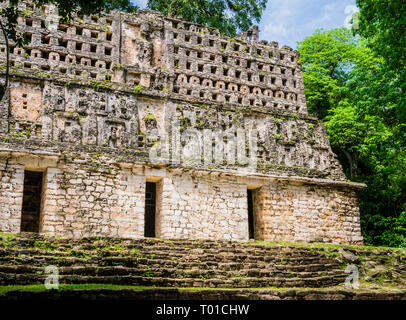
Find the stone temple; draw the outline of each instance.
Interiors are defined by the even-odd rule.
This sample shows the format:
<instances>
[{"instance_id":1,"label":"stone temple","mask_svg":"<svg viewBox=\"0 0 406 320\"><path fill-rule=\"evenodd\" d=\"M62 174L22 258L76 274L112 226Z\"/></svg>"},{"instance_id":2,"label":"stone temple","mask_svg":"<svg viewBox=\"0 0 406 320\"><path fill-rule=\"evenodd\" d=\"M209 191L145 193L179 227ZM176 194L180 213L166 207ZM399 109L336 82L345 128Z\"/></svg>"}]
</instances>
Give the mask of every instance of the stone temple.
<instances>
[{"instance_id":1,"label":"stone temple","mask_svg":"<svg viewBox=\"0 0 406 320\"><path fill-rule=\"evenodd\" d=\"M30 41L23 49L10 42L10 85L0 105L0 232L33 232L78 238L92 236L139 238L146 237L204 239L328 242L344 244L362 244L360 217L356 193L364 184L348 182L338 161L331 149L324 124L307 113L302 74L298 52L286 46L279 48L276 42L259 41L256 26L232 39L219 34L218 30L146 10L131 14L115 11L100 17L75 16L67 25L57 21L50 7L36 8L26 2L28 14L19 18L18 27ZM4 37L0 38L1 80L5 82L6 46Z\"/></svg>"}]
</instances>

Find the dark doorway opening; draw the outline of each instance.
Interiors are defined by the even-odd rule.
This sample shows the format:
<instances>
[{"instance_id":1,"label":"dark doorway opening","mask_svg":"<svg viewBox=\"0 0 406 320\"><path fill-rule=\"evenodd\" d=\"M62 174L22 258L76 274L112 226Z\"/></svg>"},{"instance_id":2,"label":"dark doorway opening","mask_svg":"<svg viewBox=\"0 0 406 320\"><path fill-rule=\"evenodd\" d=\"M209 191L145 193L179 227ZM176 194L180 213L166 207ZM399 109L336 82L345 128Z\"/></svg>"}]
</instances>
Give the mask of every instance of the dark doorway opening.
<instances>
[{"instance_id":1,"label":"dark doorway opening","mask_svg":"<svg viewBox=\"0 0 406 320\"><path fill-rule=\"evenodd\" d=\"M145 206L145 215L144 236L147 237L155 237L155 227L156 205L156 196L157 184L154 182L146 182Z\"/></svg>"},{"instance_id":2,"label":"dark doorway opening","mask_svg":"<svg viewBox=\"0 0 406 320\"><path fill-rule=\"evenodd\" d=\"M253 190L248 189L247 191L248 203L248 219L249 235L249 239L253 239L255 238L254 229L254 211L253 194Z\"/></svg>"},{"instance_id":3,"label":"dark doorway opening","mask_svg":"<svg viewBox=\"0 0 406 320\"><path fill-rule=\"evenodd\" d=\"M22 206L21 225L20 232L39 232L40 226L40 219L41 201L42 189L43 173L34 171L25 171L24 174L23 201Z\"/></svg>"}]
</instances>

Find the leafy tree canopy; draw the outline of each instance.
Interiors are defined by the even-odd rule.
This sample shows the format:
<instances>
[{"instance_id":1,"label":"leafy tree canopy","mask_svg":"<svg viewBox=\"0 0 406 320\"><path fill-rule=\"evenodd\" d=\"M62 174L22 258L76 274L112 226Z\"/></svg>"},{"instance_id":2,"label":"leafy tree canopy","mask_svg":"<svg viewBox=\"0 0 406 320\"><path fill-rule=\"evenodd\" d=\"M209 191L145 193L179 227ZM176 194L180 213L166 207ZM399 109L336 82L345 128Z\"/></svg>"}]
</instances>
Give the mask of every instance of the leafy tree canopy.
<instances>
[{"instance_id":1,"label":"leafy tree canopy","mask_svg":"<svg viewBox=\"0 0 406 320\"><path fill-rule=\"evenodd\" d=\"M245 31L255 22L259 22L264 9L266 8L267 0L149 0L147 4L147 8L161 12L166 15L173 16L182 16L185 20L212 27L218 28L220 32L229 36L234 36L241 31Z\"/></svg>"},{"instance_id":2,"label":"leafy tree canopy","mask_svg":"<svg viewBox=\"0 0 406 320\"><path fill-rule=\"evenodd\" d=\"M406 40L406 5L404 0L357 0L357 5L360 9L359 20L359 28L355 31L368 40L368 45L381 55L385 59L387 67L392 70L402 72L402 77L405 81L406 59L406 52L405 48Z\"/></svg>"},{"instance_id":3,"label":"leafy tree canopy","mask_svg":"<svg viewBox=\"0 0 406 320\"><path fill-rule=\"evenodd\" d=\"M369 46L370 42L352 33L349 29L342 28L325 31L319 30L299 44L298 49L300 51L304 74L304 81L309 111L323 120L326 124L332 148L337 154L349 179L366 183L368 187L360 192L360 204L363 234L367 243L397 246L406 246L406 145L404 137L405 121L397 112L405 101L398 80L398 74L388 68L385 58L373 48Z\"/></svg>"}]
</instances>

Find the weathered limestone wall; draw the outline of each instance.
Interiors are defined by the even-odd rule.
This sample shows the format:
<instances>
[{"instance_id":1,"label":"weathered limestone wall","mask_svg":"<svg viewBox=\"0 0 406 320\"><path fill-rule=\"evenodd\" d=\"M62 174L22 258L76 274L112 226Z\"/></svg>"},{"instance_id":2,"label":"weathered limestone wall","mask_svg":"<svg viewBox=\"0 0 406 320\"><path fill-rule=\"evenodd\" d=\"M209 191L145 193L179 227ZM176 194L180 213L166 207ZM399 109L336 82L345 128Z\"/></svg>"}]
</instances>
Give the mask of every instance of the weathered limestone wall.
<instances>
[{"instance_id":1,"label":"weathered limestone wall","mask_svg":"<svg viewBox=\"0 0 406 320\"><path fill-rule=\"evenodd\" d=\"M0 232L9 232L16 233L20 232L21 216L21 212L23 197L24 169L24 165L18 164L8 159L0 159Z\"/></svg>"},{"instance_id":2,"label":"weathered limestone wall","mask_svg":"<svg viewBox=\"0 0 406 320\"><path fill-rule=\"evenodd\" d=\"M42 232L57 235L66 235L75 237L92 236L100 235L122 237L141 237L144 233L143 225L144 217L145 177L136 175L129 171L111 171L91 168L78 165L68 165L62 168L48 168L46 178L44 204L42 215Z\"/></svg>"},{"instance_id":3,"label":"weathered limestone wall","mask_svg":"<svg viewBox=\"0 0 406 320\"><path fill-rule=\"evenodd\" d=\"M189 174L175 175L171 174L163 179L163 190L161 219L161 229L159 235L164 238L212 239L243 240L248 240L247 192L246 185L238 181L234 178L225 179L220 177L214 178L190 176Z\"/></svg>"},{"instance_id":4,"label":"weathered limestone wall","mask_svg":"<svg viewBox=\"0 0 406 320\"><path fill-rule=\"evenodd\" d=\"M145 188L146 181L157 181L156 237L166 238L248 240L248 215L247 188L254 183L259 187L253 190L255 239L277 241L316 241L349 244L358 244L362 242L359 224L359 214L356 195L352 189L342 186L310 184L262 178L239 177L215 173L160 169L149 169L143 166L125 165L104 165L103 161L91 164L80 160L72 162L61 161L54 167L34 167L44 172L40 232L55 235L64 235L73 237L96 236L108 236L138 238L144 236ZM0 198L1 202L0 221L0 231L19 232L21 215L24 168L32 169L35 162L12 157L2 160Z\"/></svg>"},{"instance_id":5,"label":"weathered limestone wall","mask_svg":"<svg viewBox=\"0 0 406 320\"><path fill-rule=\"evenodd\" d=\"M356 192L348 188L329 186L325 186L280 182L275 182L260 188L256 192L257 203L256 214L261 217L256 228L256 239L275 241L282 239L286 241L310 241L352 244L362 244L362 238L359 224L360 218L357 200Z\"/></svg>"},{"instance_id":6,"label":"weathered limestone wall","mask_svg":"<svg viewBox=\"0 0 406 320\"><path fill-rule=\"evenodd\" d=\"M302 73L298 52L286 46L280 48L276 42L259 41L257 28L233 38L222 36L214 29L164 16L156 12L141 10L134 15L115 11L102 17L75 17L67 24L49 22L49 7L37 8L28 2L20 2L29 9L29 14L18 19L18 30L27 34L30 41L23 49L10 42L11 85L9 93L0 105L0 128L1 142L25 143L35 148L53 147L65 151L82 146L104 148L103 153L130 152L133 161L144 161L154 144L163 140L162 133L172 137L175 122L181 136L179 143L170 142L168 153L172 155L180 150L173 150L173 146L196 144L200 148L218 141L235 144L235 136L242 143L243 159L235 159L235 151L225 153L213 163L188 163L184 157L165 159L159 158L157 162L185 167L199 167L238 170L247 168L246 154L253 154L249 167L254 163L257 171L282 173L346 181L345 176L328 142L325 125L307 113ZM5 59L5 42L0 33L0 57ZM245 136L239 137L236 130L241 130ZM255 149L250 145L255 139ZM229 150L228 146L219 149ZM209 141L202 141L203 136Z\"/></svg>"},{"instance_id":7,"label":"weathered limestone wall","mask_svg":"<svg viewBox=\"0 0 406 320\"><path fill-rule=\"evenodd\" d=\"M152 178L139 174L139 170L115 170L111 172L101 169L92 169L70 165L60 168L48 168L46 175L44 202L42 217L42 232L55 235L65 235L77 237L101 235L136 238L144 236L145 182ZM222 179L210 179L182 174L175 174L160 170L161 177L152 177L157 183L157 203L156 232L158 237L169 238L214 239L244 240L248 239L248 230L246 186L233 180L229 181Z\"/></svg>"},{"instance_id":8,"label":"weathered limestone wall","mask_svg":"<svg viewBox=\"0 0 406 320\"><path fill-rule=\"evenodd\" d=\"M12 81L10 95L11 116L8 121L8 127L0 143L9 142L24 143L36 150L40 144L41 149L57 148L61 150L76 149L84 146L94 152L94 147L101 149L98 153L111 153L124 152L135 160L143 160L151 154L153 148L158 152L156 162L188 167L223 168L235 170L245 169L254 163L256 171L267 172L283 172L288 174L345 180L341 167L330 147L324 124L307 117L301 118L290 115L270 114L252 114L243 110L223 108L209 105L194 105L183 102L143 97L124 92L96 91L88 87L58 85L48 81L41 84L21 81ZM242 158L237 157L237 141L242 141L239 146ZM162 157L164 147L172 157ZM190 153L197 155L197 159L187 159ZM251 148L253 138L255 138L255 149ZM163 133L168 138L166 147ZM212 148L212 144L216 144L218 149ZM203 158L210 160L208 164Z\"/></svg>"}]
</instances>

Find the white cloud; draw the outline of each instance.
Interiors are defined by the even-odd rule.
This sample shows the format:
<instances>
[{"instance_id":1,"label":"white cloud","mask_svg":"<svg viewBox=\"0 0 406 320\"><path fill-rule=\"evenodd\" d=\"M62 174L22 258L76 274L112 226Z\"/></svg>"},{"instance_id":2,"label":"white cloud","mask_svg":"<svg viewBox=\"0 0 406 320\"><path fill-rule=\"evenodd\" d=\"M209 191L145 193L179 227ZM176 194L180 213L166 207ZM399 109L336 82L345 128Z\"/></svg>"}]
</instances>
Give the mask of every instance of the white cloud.
<instances>
[{"instance_id":1,"label":"white cloud","mask_svg":"<svg viewBox=\"0 0 406 320\"><path fill-rule=\"evenodd\" d=\"M271 0L268 2L268 6L263 16L261 26L261 38L271 41L275 41L278 39L291 37L294 34L296 25L294 20L297 15L300 14L300 8L302 4L303 6L303 1L299 0Z\"/></svg>"},{"instance_id":2,"label":"white cloud","mask_svg":"<svg viewBox=\"0 0 406 320\"><path fill-rule=\"evenodd\" d=\"M131 2L135 5L137 5L142 9L146 8L147 2L147 0L131 0Z\"/></svg>"},{"instance_id":3,"label":"white cloud","mask_svg":"<svg viewBox=\"0 0 406 320\"><path fill-rule=\"evenodd\" d=\"M274 36L282 36L286 37L290 34L292 30L291 30L287 27L283 25L275 25L274 23L270 23L264 27L263 34L264 34L271 37Z\"/></svg>"}]
</instances>

